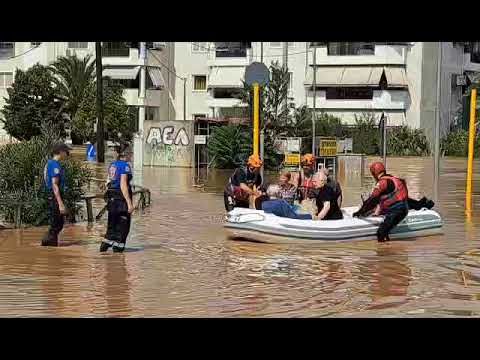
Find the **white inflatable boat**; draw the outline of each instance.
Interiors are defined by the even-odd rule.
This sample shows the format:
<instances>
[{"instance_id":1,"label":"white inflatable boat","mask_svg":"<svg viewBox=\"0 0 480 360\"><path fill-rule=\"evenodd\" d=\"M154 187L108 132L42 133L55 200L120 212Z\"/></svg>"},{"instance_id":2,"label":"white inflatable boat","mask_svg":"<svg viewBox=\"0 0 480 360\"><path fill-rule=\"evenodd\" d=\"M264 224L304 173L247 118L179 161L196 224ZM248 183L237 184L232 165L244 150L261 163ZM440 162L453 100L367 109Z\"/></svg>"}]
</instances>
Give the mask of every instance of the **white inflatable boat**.
<instances>
[{"instance_id":1,"label":"white inflatable boat","mask_svg":"<svg viewBox=\"0 0 480 360\"><path fill-rule=\"evenodd\" d=\"M357 211L357 207L342 208L344 219L323 221L290 219L276 216L259 210L240 208L236 208L227 214L225 228L231 238L270 243L309 243L331 241L374 240L379 224L383 221L383 217L352 218L352 214ZM390 234L390 239L403 239L442 234L442 220L439 214L432 210L423 209L421 210L410 210L407 216Z\"/></svg>"}]
</instances>

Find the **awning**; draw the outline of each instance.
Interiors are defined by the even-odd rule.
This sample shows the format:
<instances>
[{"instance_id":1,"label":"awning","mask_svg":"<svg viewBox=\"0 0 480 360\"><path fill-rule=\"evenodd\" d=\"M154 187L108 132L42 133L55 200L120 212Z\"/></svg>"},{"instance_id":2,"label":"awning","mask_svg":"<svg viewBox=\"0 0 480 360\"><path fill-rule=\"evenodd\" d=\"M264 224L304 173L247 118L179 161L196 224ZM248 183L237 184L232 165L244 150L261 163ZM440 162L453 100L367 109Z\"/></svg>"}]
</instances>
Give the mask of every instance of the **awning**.
<instances>
[{"instance_id":1,"label":"awning","mask_svg":"<svg viewBox=\"0 0 480 360\"><path fill-rule=\"evenodd\" d=\"M140 69L140 66L137 66L133 67L118 67L104 68L102 73L103 77L109 77L113 79L128 79L132 80L136 78Z\"/></svg>"},{"instance_id":2,"label":"awning","mask_svg":"<svg viewBox=\"0 0 480 360\"><path fill-rule=\"evenodd\" d=\"M153 84L155 88L159 89L165 87L165 82L162 74L160 68L156 67L148 67L148 72Z\"/></svg>"},{"instance_id":3,"label":"awning","mask_svg":"<svg viewBox=\"0 0 480 360\"><path fill-rule=\"evenodd\" d=\"M384 69L386 78L387 80L388 87L408 87L408 82L405 70L404 68L396 67L385 67Z\"/></svg>"},{"instance_id":4,"label":"awning","mask_svg":"<svg viewBox=\"0 0 480 360\"><path fill-rule=\"evenodd\" d=\"M324 67L318 67L316 75L316 84L320 87L357 87L378 86L383 72L383 67L367 67L351 66L347 67L343 66L326 66ZM313 86L313 69L309 67L306 78L305 85L309 86Z\"/></svg>"},{"instance_id":5,"label":"awning","mask_svg":"<svg viewBox=\"0 0 480 360\"><path fill-rule=\"evenodd\" d=\"M245 67L216 67L211 70L209 75L208 88L239 88L243 87L242 81L244 78L245 71Z\"/></svg>"}]
</instances>

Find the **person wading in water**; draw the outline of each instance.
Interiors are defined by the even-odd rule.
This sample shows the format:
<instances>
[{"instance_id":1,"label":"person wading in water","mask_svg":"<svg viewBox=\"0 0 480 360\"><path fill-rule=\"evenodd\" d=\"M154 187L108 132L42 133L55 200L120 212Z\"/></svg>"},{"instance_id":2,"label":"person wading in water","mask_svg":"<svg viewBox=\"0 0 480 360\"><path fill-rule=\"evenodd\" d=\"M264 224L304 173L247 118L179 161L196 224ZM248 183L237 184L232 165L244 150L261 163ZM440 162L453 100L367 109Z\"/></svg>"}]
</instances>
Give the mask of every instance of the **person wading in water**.
<instances>
[{"instance_id":1,"label":"person wading in water","mask_svg":"<svg viewBox=\"0 0 480 360\"><path fill-rule=\"evenodd\" d=\"M100 252L106 252L111 246L114 252L123 252L130 229L131 219L131 213L133 212L132 189L131 185L132 175L131 166L128 162L131 160L132 150L126 143L116 148L115 151L118 155L116 160L109 165L108 172L108 181L106 195L108 216L107 233L100 247Z\"/></svg>"}]
</instances>

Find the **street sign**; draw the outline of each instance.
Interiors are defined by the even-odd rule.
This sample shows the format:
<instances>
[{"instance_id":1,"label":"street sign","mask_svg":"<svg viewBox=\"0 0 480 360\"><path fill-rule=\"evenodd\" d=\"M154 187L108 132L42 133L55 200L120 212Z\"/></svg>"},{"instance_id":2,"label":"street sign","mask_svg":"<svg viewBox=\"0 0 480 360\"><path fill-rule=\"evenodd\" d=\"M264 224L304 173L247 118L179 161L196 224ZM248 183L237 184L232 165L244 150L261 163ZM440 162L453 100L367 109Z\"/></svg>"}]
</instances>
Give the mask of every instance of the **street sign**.
<instances>
[{"instance_id":1,"label":"street sign","mask_svg":"<svg viewBox=\"0 0 480 360\"><path fill-rule=\"evenodd\" d=\"M285 156L284 164L287 165L299 165L300 163L300 158L301 158L300 154L298 154L286 153Z\"/></svg>"},{"instance_id":2,"label":"street sign","mask_svg":"<svg viewBox=\"0 0 480 360\"><path fill-rule=\"evenodd\" d=\"M334 139L323 139L325 140L320 140L320 151L319 155L322 157L323 156L336 156L337 152L337 141Z\"/></svg>"},{"instance_id":3,"label":"street sign","mask_svg":"<svg viewBox=\"0 0 480 360\"><path fill-rule=\"evenodd\" d=\"M292 153L300 152L300 139L287 139L287 144L286 149L287 147L287 152Z\"/></svg>"},{"instance_id":4,"label":"street sign","mask_svg":"<svg viewBox=\"0 0 480 360\"><path fill-rule=\"evenodd\" d=\"M247 85L251 86L255 83L261 86L269 85L270 75L269 70L265 64L258 62L253 62L246 68L245 73L245 81Z\"/></svg>"},{"instance_id":5,"label":"street sign","mask_svg":"<svg viewBox=\"0 0 480 360\"><path fill-rule=\"evenodd\" d=\"M207 143L207 136L205 135L195 135L194 138L194 144L199 145L201 144L204 145Z\"/></svg>"}]
</instances>

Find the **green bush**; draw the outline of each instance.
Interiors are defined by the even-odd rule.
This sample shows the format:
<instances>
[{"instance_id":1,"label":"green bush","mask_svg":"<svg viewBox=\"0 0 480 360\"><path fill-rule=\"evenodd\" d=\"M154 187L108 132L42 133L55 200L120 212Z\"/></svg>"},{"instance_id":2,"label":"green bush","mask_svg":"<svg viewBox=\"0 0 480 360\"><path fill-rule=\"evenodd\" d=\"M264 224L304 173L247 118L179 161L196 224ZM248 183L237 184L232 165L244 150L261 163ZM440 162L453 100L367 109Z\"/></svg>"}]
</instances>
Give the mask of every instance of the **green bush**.
<instances>
[{"instance_id":1,"label":"green bush","mask_svg":"<svg viewBox=\"0 0 480 360\"><path fill-rule=\"evenodd\" d=\"M379 132L377 122L374 114L364 113L358 116L355 113L355 126L347 128L345 127L343 131L343 136L353 138L353 153L361 153L369 155L374 155L379 154Z\"/></svg>"},{"instance_id":2,"label":"green bush","mask_svg":"<svg viewBox=\"0 0 480 360\"><path fill-rule=\"evenodd\" d=\"M407 126L400 126L388 130L387 137L387 154L394 156L425 156L430 154L430 146L428 141L422 130L418 129L412 129Z\"/></svg>"},{"instance_id":3,"label":"green bush","mask_svg":"<svg viewBox=\"0 0 480 360\"><path fill-rule=\"evenodd\" d=\"M322 113L317 115L315 123L315 130L316 136L335 137L343 137L343 125L342 127L341 119L333 115L325 113Z\"/></svg>"},{"instance_id":4,"label":"green bush","mask_svg":"<svg viewBox=\"0 0 480 360\"><path fill-rule=\"evenodd\" d=\"M57 137L51 133L45 132L40 136L34 137L28 141L6 145L0 148L0 161L3 165L0 168L0 215L8 222L14 222L15 202L25 202L29 204L22 213L21 223L35 225L44 224L46 220L45 214L47 205L43 179L44 167L49 157L53 144L57 141ZM64 195L65 204L74 216L77 211L76 204L84 193L83 188L92 176L86 165L73 159L67 159L64 163L66 177L65 181L66 189Z\"/></svg>"},{"instance_id":5,"label":"green bush","mask_svg":"<svg viewBox=\"0 0 480 360\"><path fill-rule=\"evenodd\" d=\"M442 140L441 145L441 149L443 153L447 156L453 156L464 157L468 156L468 142L469 138L468 131L462 129L458 129L458 130L451 132ZM480 149L480 143L478 135L475 140L474 149L474 156L478 156Z\"/></svg>"}]
</instances>

